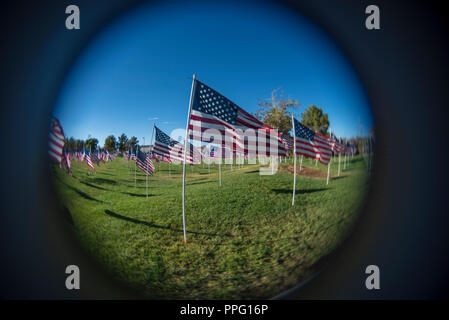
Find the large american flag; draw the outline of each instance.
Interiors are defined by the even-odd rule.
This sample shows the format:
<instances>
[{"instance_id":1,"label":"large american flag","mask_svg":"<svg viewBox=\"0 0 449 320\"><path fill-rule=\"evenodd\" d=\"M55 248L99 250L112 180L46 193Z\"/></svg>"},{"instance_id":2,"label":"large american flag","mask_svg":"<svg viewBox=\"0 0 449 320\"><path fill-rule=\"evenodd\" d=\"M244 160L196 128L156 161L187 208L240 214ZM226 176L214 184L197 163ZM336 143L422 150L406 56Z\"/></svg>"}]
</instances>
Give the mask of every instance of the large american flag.
<instances>
[{"instance_id":1,"label":"large american flag","mask_svg":"<svg viewBox=\"0 0 449 320\"><path fill-rule=\"evenodd\" d=\"M160 155L160 156L168 158L170 161L175 160L183 162L184 160L184 155L183 153L184 145L177 141L173 139L157 127L155 125L155 140L153 150L154 154ZM199 163L201 156L197 156L198 152L190 143L190 149L186 157L186 163L188 164Z\"/></svg>"},{"instance_id":2,"label":"large american flag","mask_svg":"<svg viewBox=\"0 0 449 320\"><path fill-rule=\"evenodd\" d=\"M58 119L52 118L51 120L49 136L48 151L50 158L55 161L61 166L62 161L63 157L64 139L64 135L63 130Z\"/></svg>"},{"instance_id":3,"label":"large american flag","mask_svg":"<svg viewBox=\"0 0 449 320\"><path fill-rule=\"evenodd\" d=\"M139 150L137 150L136 163L137 167L138 167L144 172L148 175L149 175L153 174L154 170L154 166L153 163L150 158L149 154L147 154Z\"/></svg>"},{"instance_id":4,"label":"large american flag","mask_svg":"<svg viewBox=\"0 0 449 320\"><path fill-rule=\"evenodd\" d=\"M332 153L332 143L330 139L318 133L316 133L312 130L301 124L300 122L293 118L294 124L294 131L296 146L296 154L305 156L311 158L319 159L320 162L324 164L328 164L330 160Z\"/></svg>"},{"instance_id":5,"label":"large american flag","mask_svg":"<svg viewBox=\"0 0 449 320\"><path fill-rule=\"evenodd\" d=\"M211 138L212 135L205 134L205 130L216 129L220 134L222 140L220 144L229 146L241 153L249 154L271 155L275 154L282 155L286 155L286 150L279 133L273 129L265 125L256 118L216 91L206 85L195 79L195 89L193 95L191 115L189 124L190 138L199 141L220 143L217 139L217 137ZM254 135L245 138L244 132L249 129L254 129Z\"/></svg>"}]
</instances>

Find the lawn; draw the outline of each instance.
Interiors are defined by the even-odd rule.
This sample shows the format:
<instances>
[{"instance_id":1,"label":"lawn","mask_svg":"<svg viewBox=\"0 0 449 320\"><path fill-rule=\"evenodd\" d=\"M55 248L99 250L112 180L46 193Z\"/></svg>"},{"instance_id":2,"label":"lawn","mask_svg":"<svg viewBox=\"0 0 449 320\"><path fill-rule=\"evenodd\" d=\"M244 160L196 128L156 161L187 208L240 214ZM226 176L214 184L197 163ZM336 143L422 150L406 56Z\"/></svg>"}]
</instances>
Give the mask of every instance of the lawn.
<instances>
[{"instance_id":1,"label":"lawn","mask_svg":"<svg viewBox=\"0 0 449 320\"><path fill-rule=\"evenodd\" d=\"M277 174L270 176L260 176L258 170L261 165L245 165L241 168L235 164L222 166L222 187L218 181L218 165L212 165L209 172L207 164L187 168L186 205L187 245L183 243L182 222L182 166L164 163L156 164L156 173L148 178L148 198L146 194L146 176L137 168L136 174L134 162L118 157L113 161L98 166L96 175L87 175L87 164L72 162L73 177L55 166L52 171L61 209L68 210L72 216L74 231L88 252L99 260L112 277L131 285L148 298L161 299L261 299L273 297L305 280L318 271L321 266L320 262L348 236L357 219L358 211L368 185L368 178L362 157L355 157L348 167L337 176L337 159L333 159L330 183L326 185L327 167L304 158L304 173L314 177L297 176L295 207L291 206L293 177L290 163L282 163Z\"/></svg>"}]
</instances>

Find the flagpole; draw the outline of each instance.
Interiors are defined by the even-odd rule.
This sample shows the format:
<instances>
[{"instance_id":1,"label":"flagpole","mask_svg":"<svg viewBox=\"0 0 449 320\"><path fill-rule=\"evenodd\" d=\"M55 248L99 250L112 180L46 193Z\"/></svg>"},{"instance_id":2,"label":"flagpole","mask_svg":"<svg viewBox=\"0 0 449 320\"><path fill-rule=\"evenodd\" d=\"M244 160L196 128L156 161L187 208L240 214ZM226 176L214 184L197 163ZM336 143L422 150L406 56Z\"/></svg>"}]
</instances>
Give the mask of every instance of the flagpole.
<instances>
[{"instance_id":1,"label":"flagpole","mask_svg":"<svg viewBox=\"0 0 449 320\"><path fill-rule=\"evenodd\" d=\"M136 166L137 158L135 160L135 189L136 187ZM136 156L137 157L137 153Z\"/></svg>"},{"instance_id":2,"label":"flagpole","mask_svg":"<svg viewBox=\"0 0 449 320\"><path fill-rule=\"evenodd\" d=\"M196 76L194 73L193 77L191 90L190 97L188 114L187 121L185 138L184 145L184 153L183 172L183 176L182 197L182 203L183 225L183 231L184 241L185 245L187 243L186 228L185 207L185 193L186 171L186 165L187 147L189 135L188 136L190 118L191 116L191 111L196 81L195 82Z\"/></svg>"},{"instance_id":3,"label":"flagpole","mask_svg":"<svg viewBox=\"0 0 449 320\"><path fill-rule=\"evenodd\" d=\"M338 176L340 176L340 167L341 157L341 153L339 150L339 156L338 171ZM339 144L341 140L341 137L339 137Z\"/></svg>"},{"instance_id":4,"label":"flagpole","mask_svg":"<svg viewBox=\"0 0 449 320\"><path fill-rule=\"evenodd\" d=\"M222 183L221 170L221 160L222 160L220 157L219 164L219 184L221 187Z\"/></svg>"},{"instance_id":5,"label":"flagpole","mask_svg":"<svg viewBox=\"0 0 449 320\"><path fill-rule=\"evenodd\" d=\"M327 180L326 184L327 186L329 182L330 172L330 166L332 158L332 150L330 156L330 157L328 165L328 169ZM332 132L330 127L330 138L332 138Z\"/></svg>"},{"instance_id":6,"label":"flagpole","mask_svg":"<svg viewBox=\"0 0 449 320\"><path fill-rule=\"evenodd\" d=\"M293 154L294 158L294 174L293 193L292 202L292 206L294 206L295 199L296 183L296 143L295 128L293 114L291 115L292 119L292 123L294 139L293 142L294 146L294 150Z\"/></svg>"}]
</instances>

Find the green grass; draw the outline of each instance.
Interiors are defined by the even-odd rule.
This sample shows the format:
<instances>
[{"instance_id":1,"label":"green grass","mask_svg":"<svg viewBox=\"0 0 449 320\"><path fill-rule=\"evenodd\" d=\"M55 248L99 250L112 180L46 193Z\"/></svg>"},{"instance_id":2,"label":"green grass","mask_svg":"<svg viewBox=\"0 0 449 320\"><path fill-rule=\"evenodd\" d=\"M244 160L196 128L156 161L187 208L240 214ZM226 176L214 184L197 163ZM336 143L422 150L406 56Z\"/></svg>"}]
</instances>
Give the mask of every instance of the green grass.
<instances>
[{"instance_id":1,"label":"green grass","mask_svg":"<svg viewBox=\"0 0 449 320\"><path fill-rule=\"evenodd\" d=\"M148 179L148 199L146 195L146 176L137 169L136 186L134 176L134 163L118 158L112 162L100 165L95 176L87 175L87 164L72 163L73 178L57 167L52 168L55 183L62 207L67 208L72 217L76 234L88 252L99 260L113 277L131 285L148 298L183 299L245 299L270 298L293 287L319 270L319 262L335 249L349 234L357 218L357 210L364 196L368 179L363 160L357 157L338 178L333 178L327 187L325 179L298 177L295 207L291 205L293 176L284 169L288 164L282 164L278 173L272 176L259 176L258 171L259 165L246 165L242 168L226 165L222 167L222 187L218 186L218 165L212 165L210 175L206 164L187 168L186 205L187 245L183 244L182 223L182 166L171 165L171 175L166 163L158 164L156 173ZM337 165L334 159L330 176L336 177ZM315 162L304 159L303 165L315 168ZM327 173L327 166L318 164L317 169Z\"/></svg>"}]
</instances>

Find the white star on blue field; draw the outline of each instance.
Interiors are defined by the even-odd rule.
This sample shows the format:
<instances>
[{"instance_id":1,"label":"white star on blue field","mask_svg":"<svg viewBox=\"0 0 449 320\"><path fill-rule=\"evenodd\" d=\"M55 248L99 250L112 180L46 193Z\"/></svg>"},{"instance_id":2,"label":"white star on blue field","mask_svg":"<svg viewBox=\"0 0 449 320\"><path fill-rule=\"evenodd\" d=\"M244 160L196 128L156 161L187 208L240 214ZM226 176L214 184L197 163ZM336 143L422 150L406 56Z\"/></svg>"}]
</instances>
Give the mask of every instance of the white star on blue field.
<instances>
[{"instance_id":1,"label":"white star on blue field","mask_svg":"<svg viewBox=\"0 0 449 320\"><path fill-rule=\"evenodd\" d=\"M250 113L257 112L259 99L269 99L273 90L279 88L288 96L302 103L296 118L308 105L315 104L329 114L332 130L337 136L350 137L367 133L373 122L370 108L361 83L351 65L334 42L312 22L297 14L275 4L263 4L252 2L231 2L162 1L162 3L141 5L124 14L103 29L87 46L75 63L68 75L58 98L54 114L60 120L66 136L78 139L87 139L89 135L97 138L101 147L106 137L111 134L118 136L123 133L137 137L140 144L150 142L153 123L169 134L176 129L185 130L192 78L194 72L198 79Z\"/></svg>"}]
</instances>

